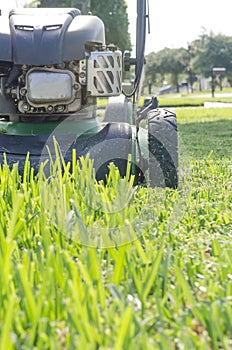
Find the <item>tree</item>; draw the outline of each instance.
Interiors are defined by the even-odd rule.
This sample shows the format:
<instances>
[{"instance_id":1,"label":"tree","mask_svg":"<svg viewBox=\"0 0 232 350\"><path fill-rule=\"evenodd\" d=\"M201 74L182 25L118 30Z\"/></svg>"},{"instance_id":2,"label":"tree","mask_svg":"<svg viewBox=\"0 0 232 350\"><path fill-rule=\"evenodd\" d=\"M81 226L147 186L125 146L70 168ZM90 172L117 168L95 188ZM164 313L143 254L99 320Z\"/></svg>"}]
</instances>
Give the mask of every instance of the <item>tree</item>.
<instances>
[{"instance_id":1,"label":"tree","mask_svg":"<svg viewBox=\"0 0 232 350\"><path fill-rule=\"evenodd\" d=\"M187 53L185 48L175 49L166 48L156 53L150 53L146 58L147 63L146 70L146 81L152 80L152 81L156 80L158 76L163 80L165 75L170 74L170 81L172 85L176 87L176 91L179 92L179 76L185 72L186 67Z\"/></svg>"},{"instance_id":2,"label":"tree","mask_svg":"<svg viewBox=\"0 0 232 350\"><path fill-rule=\"evenodd\" d=\"M105 25L106 39L107 44L113 43L119 47L123 51L131 49L131 43L130 36L128 31L129 25L127 10L127 5L125 0L107 0L109 1L101 0L91 0L91 9L93 14L101 18Z\"/></svg>"},{"instance_id":3,"label":"tree","mask_svg":"<svg viewBox=\"0 0 232 350\"><path fill-rule=\"evenodd\" d=\"M193 62L194 69L200 74L208 78L211 74L211 67L225 67L227 72L226 74L229 82L232 84L232 63L231 59L232 55L232 38L221 34L214 35L216 34L211 33L208 35L204 33L200 38L192 42L192 44L195 49L195 56Z\"/></svg>"},{"instance_id":4,"label":"tree","mask_svg":"<svg viewBox=\"0 0 232 350\"><path fill-rule=\"evenodd\" d=\"M146 56L145 74L144 85L149 86L147 85L154 84L157 82L159 83L160 81L160 74L159 76L157 61L156 56L157 56L155 52L153 52Z\"/></svg>"}]
</instances>

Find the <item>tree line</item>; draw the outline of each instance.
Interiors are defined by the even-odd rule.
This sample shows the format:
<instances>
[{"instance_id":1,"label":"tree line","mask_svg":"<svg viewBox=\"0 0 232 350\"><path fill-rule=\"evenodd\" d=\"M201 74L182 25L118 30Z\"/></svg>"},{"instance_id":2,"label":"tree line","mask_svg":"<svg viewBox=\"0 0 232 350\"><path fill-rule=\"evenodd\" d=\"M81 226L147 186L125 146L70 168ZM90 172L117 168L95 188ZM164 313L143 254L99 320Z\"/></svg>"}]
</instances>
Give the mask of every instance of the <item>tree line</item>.
<instances>
[{"instance_id":1,"label":"tree line","mask_svg":"<svg viewBox=\"0 0 232 350\"><path fill-rule=\"evenodd\" d=\"M204 32L199 37L199 38L189 43L187 48L179 48L175 49L167 48L157 52L153 52L147 55L146 60L146 76L145 81L147 85L154 84L161 86L164 81L168 81L169 84L176 87L177 92L178 92L180 81L185 80L191 88L196 80L200 77L209 78L212 74L212 67L224 67L226 70L226 79L232 87L232 37L221 34L208 33Z\"/></svg>"}]
</instances>

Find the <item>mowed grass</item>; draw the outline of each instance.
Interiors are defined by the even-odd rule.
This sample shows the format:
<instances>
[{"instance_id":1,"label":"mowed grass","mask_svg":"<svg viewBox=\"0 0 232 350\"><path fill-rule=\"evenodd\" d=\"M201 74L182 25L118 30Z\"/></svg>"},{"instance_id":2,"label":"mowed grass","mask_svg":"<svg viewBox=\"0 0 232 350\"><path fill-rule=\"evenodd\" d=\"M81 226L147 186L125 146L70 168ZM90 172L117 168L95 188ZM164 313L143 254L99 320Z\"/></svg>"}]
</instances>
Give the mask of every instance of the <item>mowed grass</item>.
<instances>
[{"instance_id":1,"label":"mowed grass","mask_svg":"<svg viewBox=\"0 0 232 350\"><path fill-rule=\"evenodd\" d=\"M188 151L188 153L192 155L198 159L202 157L204 158L211 153L213 158L220 159L222 156L222 160L226 158L231 159L232 155L232 108L205 108L201 107L199 108L184 108L176 109L175 111L178 117L179 129L181 140Z\"/></svg>"},{"instance_id":2,"label":"mowed grass","mask_svg":"<svg viewBox=\"0 0 232 350\"><path fill-rule=\"evenodd\" d=\"M159 106L160 107L203 107L205 102L215 102L232 103L232 97L220 97L220 92L217 97L212 98L209 93L208 97L206 93L205 97L203 94L199 94L195 93L196 94L186 94L182 95L178 94L169 96L168 95L164 95L158 96Z\"/></svg>"},{"instance_id":3,"label":"mowed grass","mask_svg":"<svg viewBox=\"0 0 232 350\"><path fill-rule=\"evenodd\" d=\"M232 103L232 88L227 88L222 91L217 90L215 93L215 97L212 97L211 91L196 91L192 93L177 93L171 94L157 95L159 107L203 107L205 102L215 102ZM105 109L108 102L108 98L98 98L97 103L99 109ZM138 103L141 108L145 101L147 104L147 99L151 98L155 95L153 94L149 95L145 95L141 96Z\"/></svg>"},{"instance_id":4,"label":"mowed grass","mask_svg":"<svg viewBox=\"0 0 232 350\"><path fill-rule=\"evenodd\" d=\"M11 172L6 164L0 171L0 349L55 349L127 349L232 349L232 164L231 160L232 140L232 110L206 109L176 109L179 123L180 157L180 185L178 190L134 188L128 179L120 180L116 169L112 167L108 184L104 187L94 182L92 164L88 159L82 161L82 167L75 163L70 174L68 166L62 175L59 162L53 165L53 176L47 179L42 169L36 179L26 162L24 177L20 179L16 166ZM96 248L100 241L94 235L104 239L102 246L113 246L106 248ZM111 237L107 242L107 232ZM84 237L90 232L92 236Z\"/></svg>"}]
</instances>

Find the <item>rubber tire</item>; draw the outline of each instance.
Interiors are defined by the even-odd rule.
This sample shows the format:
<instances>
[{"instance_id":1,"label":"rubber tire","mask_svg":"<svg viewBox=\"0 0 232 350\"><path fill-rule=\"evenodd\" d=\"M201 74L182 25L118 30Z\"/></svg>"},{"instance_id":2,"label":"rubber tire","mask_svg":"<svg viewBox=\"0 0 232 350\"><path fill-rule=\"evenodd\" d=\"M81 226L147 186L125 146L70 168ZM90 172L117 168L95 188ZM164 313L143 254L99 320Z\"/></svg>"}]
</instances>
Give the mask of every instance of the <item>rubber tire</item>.
<instances>
[{"instance_id":1,"label":"rubber tire","mask_svg":"<svg viewBox=\"0 0 232 350\"><path fill-rule=\"evenodd\" d=\"M178 143L177 122L175 113L165 109L159 108L150 111L148 114L148 143L149 153L148 162L149 184L152 187L167 187L175 189L178 187Z\"/></svg>"}]
</instances>

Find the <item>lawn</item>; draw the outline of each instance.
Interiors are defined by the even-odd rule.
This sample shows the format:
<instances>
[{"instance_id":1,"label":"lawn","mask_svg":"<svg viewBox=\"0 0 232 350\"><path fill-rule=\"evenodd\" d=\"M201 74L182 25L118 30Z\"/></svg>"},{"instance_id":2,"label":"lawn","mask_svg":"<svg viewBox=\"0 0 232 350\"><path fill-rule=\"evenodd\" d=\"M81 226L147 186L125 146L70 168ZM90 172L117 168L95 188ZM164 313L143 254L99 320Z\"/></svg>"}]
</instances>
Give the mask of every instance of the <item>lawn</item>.
<instances>
[{"instance_id":1,"label":"lawn","mask_svg":"<svg viewBox=\"0 0 232 350\"><path fill-rule=\"evenodd\" d=\"M232 349L232 135L232 111L228 109L181 108L176 110L179 124L180 171L180 185L178 190L162 189L134 188L128 179L120 180L116 169L112 166L107 186L96 185L90 160L82 160L82 166L75 164L70 175L68 165L62 176L58 160L54 165L54 176L46 180L42 167L37 179L26 162L24 175L21 180L15 167L11 172L6 164L0 170L0 350L71 349L132 350L175 349Z\"/></svg>"},{"instance_id":2,"label":"lawn","mask_svg":"<svg viewBox=\"0 0 232 350\"><path fill-rule=\"evenodd\" d=\"M157 96L159 104L159 107L203 107L205 102L217 102L232 103L232 88L226 88L221 91L219 90L215 91L215 97L212 98L211 91L207 90L208 91L195 91L192 93L179 93L160 95ZM99 98L97 104L98 102L98 108L102 109L106 107L108 100L107 98ZM152 97L153 95L146 95L140 97L139 105L142 106L144 101Z\"/></svg>"},{"instance_id":3,"label":"lawn","mask_svg":"<svg viewBox=\"0 0 232 350\"><path fill-rule=\"evenodd\" d=\"M196 92L192 94L178 94L168 95L170 94L158 96L159 106L162 107L198 107L202 106L203 107L205 102L217 102L232 103L232 96L231 92L227 92L226 98L223 92L217 92L213 98L212 97L210 92Z\"/></svg>"}]
</instances>

